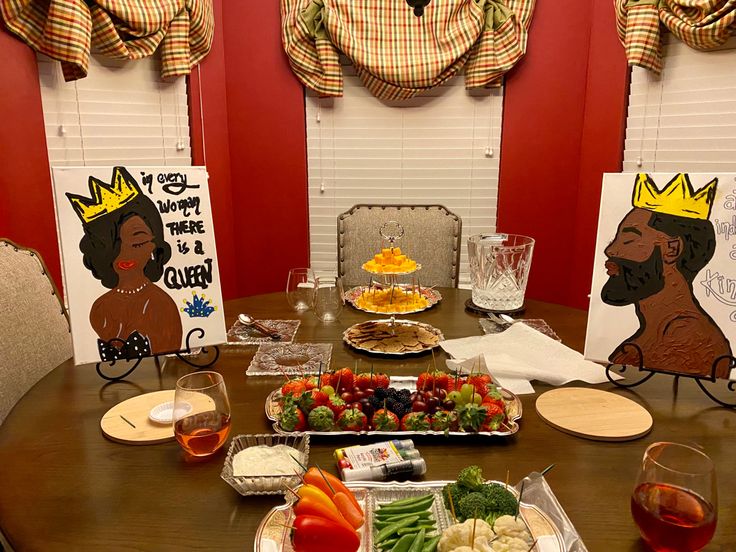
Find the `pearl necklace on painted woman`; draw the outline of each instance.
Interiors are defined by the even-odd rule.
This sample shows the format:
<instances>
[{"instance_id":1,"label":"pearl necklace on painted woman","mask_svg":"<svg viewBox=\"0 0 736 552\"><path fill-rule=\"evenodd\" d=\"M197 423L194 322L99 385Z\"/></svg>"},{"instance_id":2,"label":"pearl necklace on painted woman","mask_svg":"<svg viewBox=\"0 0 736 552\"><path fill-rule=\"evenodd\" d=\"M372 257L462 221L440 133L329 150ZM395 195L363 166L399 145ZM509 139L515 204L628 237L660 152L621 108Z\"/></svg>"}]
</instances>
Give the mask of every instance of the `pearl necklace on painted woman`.
<instances>
[{"instance_id":1,"label":"pearl necklace on painted woman","mask_svg":"<svg viewBox=\"0 0 736 552\"><path fill-rule=\"evenodd\" d=\"M145 282L145 283L138 287L133 289L128 290L117 288L115 288L115 291L122 294L131 295L135 294L143 290L150 282Z\"/></svg>"}]
</instances>

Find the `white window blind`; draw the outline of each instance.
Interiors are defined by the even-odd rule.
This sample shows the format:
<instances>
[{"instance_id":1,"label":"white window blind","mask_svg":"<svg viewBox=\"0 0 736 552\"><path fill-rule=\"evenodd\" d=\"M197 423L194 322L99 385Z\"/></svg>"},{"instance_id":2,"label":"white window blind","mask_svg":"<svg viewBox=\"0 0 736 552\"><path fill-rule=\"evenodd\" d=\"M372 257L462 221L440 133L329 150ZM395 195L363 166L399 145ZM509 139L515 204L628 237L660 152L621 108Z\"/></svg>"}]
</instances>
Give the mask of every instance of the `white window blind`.
<instances>
[{"instance_id":1,"label":"white window blind","mask_svg":"<svg viewBox=\"0 0 736 552\"><path fill-rule=\"evenodd\" d=\"M720 50L705 52L696 51L668 35L664 49L664 69L660 78L638 67L632 69L623 171L736 172L736 38L731 38Z\"/></svg>"},{"instance_id":2,"label":"white window blind","mask_svg":"<svg viewBox=\"0 0 736 552\"><path fill-rule=\"evenodd\" d=\"M160 76L160 63L158 55L133 61L121 61L91 55L88 77L72 82L64 81L59 63L39 54L38 61L46 135L51 166L128 164L133 165L191 165L191 158L186 79L182 77L164 82Z\"/></svg>"},{"instance_id":3,"label":"white window blind","mask_svg":"<svg viewBox=\"0 0 736 552\"><path fill-rule=\"evenodd\" d=\"M362 84L351 66L344 66L344 97L335 99L321 98L308 91L306 101L308 157L311 266L318 272L335 272L337 263L336 227L338 215L359 203L384 204L442 204L463 219L460 275L460 285L469 285L466 238L477 233L495 231L503 96L503 89L465 91L463 76L457 77L419 97L395 102L382 101L372 96ZM406 237L407 246L418 237Z\"/></svg>"}]
</instances>

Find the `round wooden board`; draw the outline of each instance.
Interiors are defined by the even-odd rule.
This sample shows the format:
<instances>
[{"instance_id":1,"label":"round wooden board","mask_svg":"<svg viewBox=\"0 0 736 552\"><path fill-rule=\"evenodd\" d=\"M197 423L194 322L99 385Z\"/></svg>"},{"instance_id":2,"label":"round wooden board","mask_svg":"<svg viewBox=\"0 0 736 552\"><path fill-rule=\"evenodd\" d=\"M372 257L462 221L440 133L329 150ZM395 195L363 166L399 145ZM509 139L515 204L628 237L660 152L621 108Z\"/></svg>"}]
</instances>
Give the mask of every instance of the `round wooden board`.
<instances>
[{"instance_id":1,"label":"round wooden board","mask_svg":"<svg viewBox=\"0 0 736 552\"><path fill-rule=\"evenodd\" d=\"M536 409L539 415L546 423L559 430L579 437L603 441L622 441L631 440L644 436L651 430L653 422L652 417L648 411L632 400L610 392L595 389L570 387L555 389L542 394L536 401Z\"/></svg>"},{"instance_id":2,"label":"round wooden board","mask_svg":"<svg viewBox=\"0 0 736 552\"><path fill-rule=\"evenodd\" d=\"M149 419L149 413L152 408L162 403L174 400L174 390L164 390L140 395L124 401L114 406L103 415L100 424L103 434L111 440L125 444L141 445L163 443L174 439L174 433L172 424L161 424L153 422ZM133 424L135 428L125 421L123 417Z\"/></svg>"}]
</instances>

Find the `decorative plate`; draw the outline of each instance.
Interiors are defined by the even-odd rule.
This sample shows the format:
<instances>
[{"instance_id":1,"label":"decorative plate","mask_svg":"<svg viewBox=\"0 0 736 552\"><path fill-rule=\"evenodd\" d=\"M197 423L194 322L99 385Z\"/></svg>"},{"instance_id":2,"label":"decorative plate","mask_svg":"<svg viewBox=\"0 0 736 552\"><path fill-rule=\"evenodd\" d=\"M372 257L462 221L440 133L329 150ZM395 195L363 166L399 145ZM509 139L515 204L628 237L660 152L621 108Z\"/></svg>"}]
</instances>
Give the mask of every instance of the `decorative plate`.
<instances>
[{"instance_id":1,"label":"decorative plate","mask_svg":"<svg viewBox=\"0 0 736 552\"><path fill-rule=\"evenodd\" d=\"M396 500L432 493L436 497L431 510L439 534L452 524L451 513L444 507L441 489L451 481L399 482L379 482L357 481L344 483L354 494L365 514L365 525L358 531L361 538L359 552L373 552L373 533L369 530L373 524L373 515L378 505ZM262 520L257 529L254 545L254 552L294 552L290 540L290 531L286 526L290 526L293 519L292 501L272 509ZM559 529L548 515L535 505L522 502L519 509L520 516L524 521L531 535L537 542L539 550L547 552L565 552L564 539ZM518 492L512 487L507 488L518 497ZM497 481L490 481L489 483L504 484Z\"/></svg>"},{"instance_id":2,"label":"decorative plate","mask_svg":"<svg viewBox=\"0 0 736 552\"><path fill-rule=\"evenodd\" d=\"M357 301L365 291L370 291L373 289L368 286L359 286L348 290L345 294L345 299L356 309L375 314L411 314L421 312L432 307L442 299L440 292L431 288L421 288L421 296L427 300L427 305L423 307L410 310L387 310L381 311L359 306ZM395 286L402 290L407 291L411 290L413 286L409 284L402 284Z\"/></svg>"},{"instance_id":3,"label":"decorative plate","mask_svg":"<svg viewBox=\"0 0 736 552\"><path fill-rule=\"evenodd\" d=\"M285 343L271 342L261 344L255 354L246 372L247 376L268 376L318 374L321 365L324 369L330 365L332 345L325 343Z\"/></svg>"},{"instance_id":4,"label":"decorative plate","mask_svg":"<svg viewBox=\"0 0 736 552\"><path fill-rule=\"evenodd\" d=\"M440 341L444 340L444 336L440 330L428 324L414 321L390 318L364 322L353 325L344 332L343 341L355 349L366 352L395 356L400 356L428 351L438 346Z\"/></svg>"},{"instance_id":5,"label":"decorative plate","mask_svg":"<svg viewBox=\"0 0 736 552\"><path fill-rule=\"evenodd\" d=\"M263 325L277 332L280 336L280 340L275 340L263 334L258 330L251 326L247 326L236 320L232 327L227 331L227 345L253 345L265 343L292 343L298 328L301 322L300 320L259 320Z\"/></svg>"},{"instance_id":6,"label":"decorative plate","mask_svg":"<svg viewBox=\"0 0 736 552\"><path fill-rule=\"evenodd\" d=\"M339 431L321 432L308 430L304 432L313 435L370 435L393 436L430 435L452 436L459 435L467 436L472 435L495 436L508 437L518 432L520 428L518 421L522 416L522 404L518 396L507 390L499 388L505 402L508 420L508 425L496 431L488 432L475 432L453 431L446 433L442 431L395 431L391 432L368 430L370 431ZM265 413L267 418L273 422L274 431L279 434L302 433L300 432L289 432L282 429L278 422L281 412L280 400L282 396L279 388L271 392L265 400ZM416 390L417 376L390 376L391 388Z\"/></svg>"}]
</instances>

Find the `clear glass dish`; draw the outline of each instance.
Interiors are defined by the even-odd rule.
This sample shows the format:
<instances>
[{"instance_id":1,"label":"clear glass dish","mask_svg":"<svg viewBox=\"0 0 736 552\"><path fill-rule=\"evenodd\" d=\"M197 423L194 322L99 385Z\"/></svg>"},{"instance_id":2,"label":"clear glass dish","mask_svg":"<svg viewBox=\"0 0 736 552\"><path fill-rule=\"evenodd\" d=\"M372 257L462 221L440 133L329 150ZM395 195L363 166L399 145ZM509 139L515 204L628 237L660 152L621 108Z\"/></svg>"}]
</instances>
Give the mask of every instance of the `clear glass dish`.
<instances>
[{"instance_id":1,"label":"clear glass dish","mask_svg":"<svg viewBox=\"0 0 736 552\"><path fill-rule=\"evenodd\" d=\"M310 435L305 433L292 433L287 435L269 434L255 434L233 436L220 477L243 496L252 495L286 494L286 486L293 488L300 484L300 479L295 475L286 476L282 475L243 477L233 475L233 457L239 452L247 448L262 445L270 446L281 445L287 445L302 453L302 463L308 466ZM298 473L304 474L304 470L295 464L294 467Z\"/></svg>"}]
</instances>

